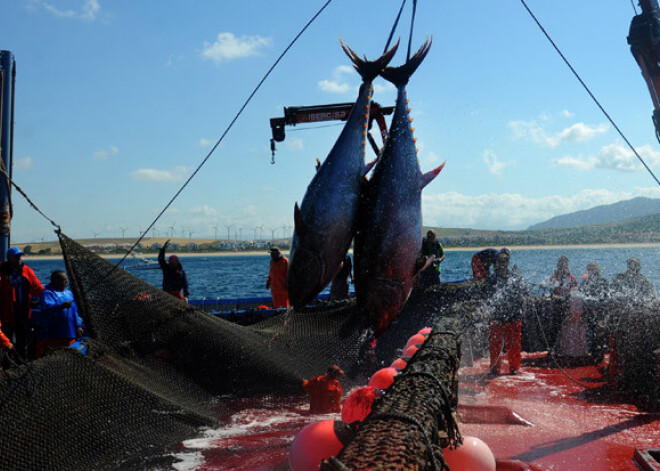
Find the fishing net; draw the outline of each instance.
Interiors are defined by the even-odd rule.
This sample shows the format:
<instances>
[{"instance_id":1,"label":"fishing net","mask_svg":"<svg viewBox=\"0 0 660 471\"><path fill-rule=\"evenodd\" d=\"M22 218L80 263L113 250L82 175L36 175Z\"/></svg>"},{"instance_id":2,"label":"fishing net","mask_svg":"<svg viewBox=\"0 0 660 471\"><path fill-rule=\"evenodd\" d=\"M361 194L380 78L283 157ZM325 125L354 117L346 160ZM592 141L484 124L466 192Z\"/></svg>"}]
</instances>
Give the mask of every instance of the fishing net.
<instances>
[{"instance_id":1,"label":"fishing net","mask_svg":"<svg viewBox=\"0 0 660 471\"><path fill-rule=\"evenodd\" d=\"M261 401L299 401L304 398L301 386L302 380L325 372L329 365L336 364L356 375L363 366L358 361L365 331L353 303L342 303L274 317L248 326L240 326L196 309L159 290L99 257L62 234L60 240L72 290L91 337L86 357L71 349L59 350L43 358L0 374L0 469L115 469L119 467L142 469L149 463L163 461L166 449L198 434L200 426L211 426L225 419L241 402L256 397Z\"/></svg>"},{"instance_id":2,"label":"fishing net","mask_svg":"<svg viewBox=\"0 0 660 471\"><path fill-rule=\"evenodd\" d=\"M408 338L421 327L454 318L472 337L469 342L471 358L487 355L488 318L480 309L480 288L476 283L444 284L422 292L415 290L390 329L379 338L375 351L369 347L371 338L353 301L321 303L298 312L279 315L248 325L238 325L195 308L151 286L60 234L60 240L71 287L90 334L86 356L72 349L59 349L36 361L0 372L0 469L66 470L77 469L171 469L172 453L183 440L198 436L203 428L217 426L228 420L235 411L257 405L261 407L301 405L307 399L301 388L302 380L324 373L329 365L338 364L346 371L345 385L366 383L366 377L395 358ZM401 391L382 404L374 431L398 430L391 440L403 439L419 462L442 458L437 452L437 438L452 431L448 411L455 406L455 375L458 355L457 328L436 347L418 356L425 361L410 370L417 373L397 383ZM619 338L624 379L631 382L656 365L657 358L650 355L659 343L657 307L625 319L645 341L627 335ZM526 301L523 326L550 322L552 301L532 297ZM528 326L522 337L530 348L545 349L538 341L540 331ZM657 391L658 373L633 386L647 394ZM347 452L340 459L362 459ZM433 400L446 392L450 399ZM401 417L414 416L414 423Z\"/></svg>"}]
</instances>

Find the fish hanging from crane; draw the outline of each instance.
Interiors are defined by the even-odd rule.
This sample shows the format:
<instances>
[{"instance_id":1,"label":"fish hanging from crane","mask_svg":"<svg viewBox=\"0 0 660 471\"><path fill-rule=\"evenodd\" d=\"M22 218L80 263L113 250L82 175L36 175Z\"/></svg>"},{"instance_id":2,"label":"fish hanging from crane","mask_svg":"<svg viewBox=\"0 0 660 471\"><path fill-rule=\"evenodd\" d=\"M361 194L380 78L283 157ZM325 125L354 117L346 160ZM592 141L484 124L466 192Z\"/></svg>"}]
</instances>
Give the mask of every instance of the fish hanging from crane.
<instances>
[{"instance_id":1,"label":"fish hanging from crane","mask_svg":"<svg viewBox=\"0 0 660 471\"><path fill-rule=\"evenodd\" d=\"M366 142L373 88L372 82L388 64L398 48L398 43L374 61L363 60L352 50L342 43L343 50L349 57L362 80L357 100L341 133L329 154L310 182L300 206L296 203L294 209L294 232L291 249L291 260L288 272L288 292L291 305L297 309L312 301L334 278L349 248L354 235L360 188L368 169L365 165Z\"/></svg>"},{"instance_id":2,"label":"fish hanging from crane","mask_svg":"<svg viewBox=\"0 0 660 471\"><path fill-rule=\"evenodd\" d=\"M630 46L631 52L639 66L652 98L654 109L652 117L658 141L660 141L660 10L657 0L640 0L639 4L642 9L642 13L633 17L627 39Z\"/></svg>"},{"instance_id":3,"label":"fish hanging from crane","mask_svg":"<svg viewBox=\"0 0 660 471\"><path fill-rule=\"evenodd\" d=\"M421 191L442 169L445 163L423 175L419 166L407 100L406 84L428 53L432 41L427 40L413 56L401 67L386 67L380 75L397 87L397 100L387 141L370 180L365 183L362 194L354 249L355 269L355 283L357 302L377 336L387 329L407 301L419 268L416 264L420 250L422 226Z\"/></svg>"}]
</instances>

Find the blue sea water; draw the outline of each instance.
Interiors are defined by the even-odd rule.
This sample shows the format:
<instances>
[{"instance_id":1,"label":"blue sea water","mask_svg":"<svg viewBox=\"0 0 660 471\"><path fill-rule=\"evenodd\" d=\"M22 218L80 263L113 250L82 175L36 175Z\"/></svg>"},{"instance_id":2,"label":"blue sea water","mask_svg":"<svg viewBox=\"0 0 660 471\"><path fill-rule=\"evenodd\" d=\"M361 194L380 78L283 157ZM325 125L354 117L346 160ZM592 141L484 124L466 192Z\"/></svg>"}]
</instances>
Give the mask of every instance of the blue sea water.
<instances>
[{"instance_id":1,"label":"blue sea water","mask_svg":"<svg viewBox=\"0 0 660 471\"><path fill-rule=\"evenodd\" d=\"M512 249L511 266L517 265L526 281L537 286L546 283L553 272L559 257L565 254L569 259L571 272L580 280L589 262L597 262L601 268L601 274L609 279L626 270L626 261L633 256L641 260L642 266L642 273L653 282L657 290L660 286L660 247L605 247L599 248L535 249ZM269 292L265 287L269 266L269 255L243 255L196 257L179 256L189 280L191 299L231 299L269 296ZM470 261L474 251L448 251L442 266L442 281L460 281L472 278ZM139 265L130 259L124 263L127 271L157 287L161 288L162 274L153 256L152 263ZM34 260L26 259L26 263L33 268L41 281L46 285L52 270L65 268L62 260ZM114 263L119 261L110 259Z\"/></svg>"}]
</instances>

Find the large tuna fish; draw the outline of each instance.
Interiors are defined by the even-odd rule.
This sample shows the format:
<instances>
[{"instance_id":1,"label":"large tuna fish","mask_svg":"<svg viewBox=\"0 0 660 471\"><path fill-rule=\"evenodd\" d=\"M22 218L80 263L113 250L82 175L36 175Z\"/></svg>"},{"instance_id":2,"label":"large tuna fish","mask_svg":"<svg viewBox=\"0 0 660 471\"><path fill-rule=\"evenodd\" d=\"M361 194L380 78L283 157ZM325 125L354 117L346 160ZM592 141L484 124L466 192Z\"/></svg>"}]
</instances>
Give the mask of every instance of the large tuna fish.
<instances>
[{"instance_id":1,"label":"large tuna fish","mask_svg":"<svg viewBox=\"0 0 660 471\"><path fill-rule=\"evenodd\" d=\"M421 202L421 191L441 170L444 164L422 176L418 161L405 88L409 79L423 60L431 45L427 40L413 57L400 67L388 67L380 74L396 86L398 91L396 106L387 141L371 178L364 186L361 202L358 227L355 239L355 281L357 302L378 337L392 322L408 299L417 271L416 262L420 250L422 225Z\"/></svg>"},{"instance_id":2,"label":"large tuna fish","mask_svg":"<svg viewBox=\"0 0 660 471\"><path fill-rule=\"evenodd\" d=\"M294 231L288 275L288 291L291 304L296 308L304 306L316 297L332 280L345 256L354 234L360 187L368 169L365 165L366 139L371 96L373 92L372 82L387 65L398 48L398 43L375 61L362 60L349 48L341 44L344 50L363 79L357 100L337 141L309 185L300 207L296 204L294 210Z\"/></svg>"}]
</instances>

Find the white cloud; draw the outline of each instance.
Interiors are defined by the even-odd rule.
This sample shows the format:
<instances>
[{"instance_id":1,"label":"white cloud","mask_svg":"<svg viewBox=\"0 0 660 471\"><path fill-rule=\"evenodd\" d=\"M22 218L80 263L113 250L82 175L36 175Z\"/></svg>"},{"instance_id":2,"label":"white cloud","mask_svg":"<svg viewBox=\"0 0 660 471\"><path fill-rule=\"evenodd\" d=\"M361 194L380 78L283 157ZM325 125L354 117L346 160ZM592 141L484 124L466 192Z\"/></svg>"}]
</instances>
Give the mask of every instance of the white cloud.
<instances>
[{"instance_id":1,"label":"white cloud","mask_svg":"<svg viewBox=\"0 0 660 471\"><path fill-rule=\"evenodd\" d=\"M296 138L292 138L294 139L288 139L286 143L286 147L290 150L295 151L300 151L304 150L304 147L302 139Z\"/></svg>"},{"instance_id":2,"label":"white cloud","mask_svg":"<svg viewBox=\"0 0 660 471\"><path fill-rule=\"evenodd\" d=\"M211 145L212 143L212 141L208 139L202 138L201 138L198 143L200 147L207 147Z\"/></svg>"},{"instance_id":3,"label":"white cloud","mask_svg":"<svg viewBox=\"0 0 660 471\"><path fill-rule=\"evenodd\" d=\"M583 123L576 123L569 127L553 135L549 134L544 127L540 125L535 121L512 121L507 124L514 134L514 138L527 140L550 148L554 148L565 142L581 142L588 141L602 134L606 133L609 129L609 125L605 124L601 124L596 126L590 126Z\"/></svg>"},{"instance_id":4,"label":"white cloud","mask_svg":"<svg viewBox=\"0 0 660 471\"><path fill-rule=\"evenodd\" d=\"M432 151L426 152L421 152L421 148L419 153L418 151L418 156L422 155L419 160L423 167L430 166L437 167L437 165L440 161L440 157L436 153ZM424 172L425 168L422 168L423 173Z\"/></svg>"},{"instance_id":5,"label":"white cloud","mask_svg":"<svg viewBox=\"0 0 660 471\"><path fill-rule=\"evenodd\" d=\"M32 0L30 8L41 7L55 16L62 18L68 18L91 22L97 18L101 8L100 3L96 0L86 0L81 6L80 10L67 9L69 10L62 10L47 2L39 0Z\"/></svg>"},{"instance_id":6,"label":"white cloud","mask_svg":"<svg viewBox=\"0 0 660 471\"><path fill-rule=\"evenodd\" d=\"M96 151L93 155L93 159L98 160L104 160L110 157L111 156L117 155L119 151L117 147L113 146L110 146L110 148L106 150L100 150Z\"/></svg>"},{"instance_id":7,"label":"white cloud","mask_svg":"<svg viewBox=\"0 0 660 471\"><path fill-rule=\"evenodd\" d=\"M139 169L130 173L131 178L140 181L150 181L172 183L183 181L187 176L189 172L188 168L184 166L180 166L170 170L148 169Z\"/></svg>"},{"instance_id":8,"label":"white cloud","mask_svg":"<svg viewBox=\"0 0 660 471\"><path fill-rule=\"evenodd\" d=\"M219 63L236 59L259 55L261 49L271 44L271 39L262 37L257 35L236 37L233 33L227 32L223 32L218 34L216 41L212 43L205 41L202 53L202 57L213 61Z\"/></svg>"},{"instance_id":9,"label":"white cloud","mask_svg":"<svg viewBox=\"0 0 660 471\"><path fill-rule=\"evenodd\" d=\"M560 158L556 161L558 165L571 167L581 170L590 170L596 168L610 169L621 171L635 171L643 169L643 165L635 155L630 148L621 144L614 143L604 147L594 156L581 157L567 156ZM635 149L649 167L656 167L660 166L660 152L654 149L649 144Z\"/></svg>"},{"instance_id":10,"label":"white cloud","mask_svg":"<svg viewBox=\"0 0 660 471\"><path fill-rule=\"evenodd\" d=\"M344 94L354 89L355 88L347 83L340 83L336 81L322 80L318 82L318 86L320 90L326 92L336 94Z\"/></svg>"},{"instance_id":11,"label":"white cloud","mask_svg":"<svg viewBox=\"0 0 660 471\"><path fill-rule=\"evenodd\" d=\"M189 212L195 216L210 217L215 217L220 214L218 210L214 208L207 205L203 205L191 208L190 208Z\"/></svg>"},{"instance_id":12,"label":"white cloud","mask_svg":"<svg viewBox=\"0 0 660 471\"><path fill-rule=\"evenodd\" d=\"M501 162L495 153L489 150L485 150L483 154L483 160L486 164L489 170L489 172L502 178L504 168L512 164L509 163Z\"/></svg>"},{"instance_id":13,"label":"white cloud","mask_svg":"<svg viewBox=\"0 0 660 471\"><path fill-rule=\"evenodd\" d=\"M652 187L648 188L637 188L629 192L617 192L606 189L587 189L573 195L551 195L532 199L519 194L495 194L467 195L455 192L422 195L424 220L424 224L433 226L475 228L480 229L519 230L552 217L633 198L637 196L660 197L660 188Z\"/></svg>"},{"instance_id":14,"label":"white cloud","mask_svg":"<svg viewBox=\"0 0 660 471\"><path fill-rule=\"evenodd\" d=\"M574 117L574 113L568 110L564 110L561 112L561 116L566 118L570 118Z\"/></svg>"},{"instance_id":15,"label":"white cloud","mask_svg":"<svg viewBox=\"0 0 660 471\"><path fill-rule=\"evenodd\" d=\"M25 157L20 159L15 160L13 164L14 168L18 170L25 171L29 170L32 168L33 162L32 158L28 156Z\"/></svg>"},{"instance_id":16,"label":"white cloud","mask_svg":"<svg viewBox=\"0 0 660 471\"><path fill-rule=\"evenodd\" d=\"M374 83L374 92L375 94L379 94L391 92L396 90L396 88L392 83L388 82L383 82L385 83Z\"/></svg>"},{"instance_id":17,"label":"white cloud","mask_svg":"<svg viewBox=\"0 0 660 471\"><path fill-rule=\"evenodd\" d=\"M319 81L318 84L319 89L325 92L336 94L343 94L357 90L359 86L354 84L351 84L346 81L346 76L352 76L356 77L358 75L353 75L354 69L348 66L343 65L335 68L332 73L332 77L330 80L326 79Z\"/></svg>"}]
</instances>

